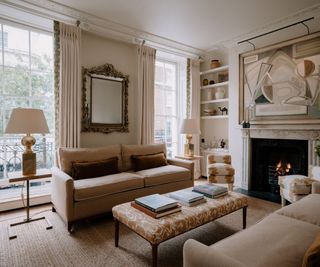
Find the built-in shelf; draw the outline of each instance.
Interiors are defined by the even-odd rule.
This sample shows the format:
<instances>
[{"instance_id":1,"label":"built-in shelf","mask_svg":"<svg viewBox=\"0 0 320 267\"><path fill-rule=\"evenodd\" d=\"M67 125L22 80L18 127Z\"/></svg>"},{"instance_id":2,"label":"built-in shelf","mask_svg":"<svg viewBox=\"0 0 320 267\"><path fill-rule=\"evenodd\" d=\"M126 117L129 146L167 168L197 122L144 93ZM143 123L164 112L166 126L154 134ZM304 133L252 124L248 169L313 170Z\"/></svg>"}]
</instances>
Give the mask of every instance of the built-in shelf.
<instances>
[{"instance_id":1,"label":"built-in shelf","mask_svg":"<svg viewBox=\"0 0 320 267\"><path fill-rule=\"evenodd\" d=\"M228 98L225 98L221 99L217 99L213 100L201 101L201 104L205 104L216 103L227 102L230 100Z\"/></svg>"},{"instance_id":2,"label":"built-in shelf","mask_svg":"<svg viewBox=\"0 0 320 267\"><path fill-rule=\"evenodd\" d=\"M209 85L203 86L202 85L201 89L207 89L214 88L222 86L226 86L230 83L227 81L225 82L217 83Z\"/></svg>"},{"instance_id":3,"label":"built-in shelf","mask_svg":"<svg viewBox=\"0 0 320 267\"><path fill-rule=\"evenodd\" d=\"M201 116L201 119L227 119L228 117L228 115L216 115L212 116Z\"/></svg>"},{"instance_id":4,"label":"built-in shelf","mask_svg":"<svg viewBox=\"0 0 320 267\"><path fill-rule=\"evenodd\" d=\"M222 72L223 71L227 71L229 66L227 64L226 66L222 66L217 68L212 69L201 72L200 71L200 75L204 75L212 73Z\"/></svg>"}]
</instances>

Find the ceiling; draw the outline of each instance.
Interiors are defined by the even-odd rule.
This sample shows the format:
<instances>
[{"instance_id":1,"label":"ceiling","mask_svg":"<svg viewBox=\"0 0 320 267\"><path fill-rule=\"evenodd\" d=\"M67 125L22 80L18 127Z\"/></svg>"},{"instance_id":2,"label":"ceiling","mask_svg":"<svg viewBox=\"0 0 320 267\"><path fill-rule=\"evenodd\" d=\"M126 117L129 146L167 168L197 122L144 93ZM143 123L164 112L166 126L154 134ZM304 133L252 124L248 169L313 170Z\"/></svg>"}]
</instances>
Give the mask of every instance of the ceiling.
<instances>
[{"instance_id":1,"label":"ceiling","mask_svg":"<svg viewBox=\"0 0 320 267\"><path fill-rule=\"evenodd\" d=\"M76 10L124 25L142 32L148 33L180 43L195 48L203 50L208 50L214 46L235 38L242 38L247 35L251 36L262 30L268 29L268 27L285 23L297 21L297 17L301 19L309 16L313 9L319 11L320 7L319 0L217 0L104 0L56 0L51 2L61 4ZM316 19L318 20L317 26L319 27L319 15Z\"/></svg>"}]
</instances>

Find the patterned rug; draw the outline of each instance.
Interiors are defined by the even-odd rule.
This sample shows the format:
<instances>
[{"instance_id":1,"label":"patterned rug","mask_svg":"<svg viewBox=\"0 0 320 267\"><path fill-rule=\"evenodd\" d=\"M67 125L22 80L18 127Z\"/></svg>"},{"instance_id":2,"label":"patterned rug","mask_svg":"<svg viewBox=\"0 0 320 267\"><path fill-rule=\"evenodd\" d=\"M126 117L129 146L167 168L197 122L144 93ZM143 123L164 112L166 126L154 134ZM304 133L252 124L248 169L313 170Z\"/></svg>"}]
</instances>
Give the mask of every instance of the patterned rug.
<instances>
[{"instance_id":1,"label":"patterned rug","mask_svg":"<svg viewBox=\"0 0 320 267\"><path fill-rule=\"evenodd\" d=\"M42 212L38 215L45 215L53 225L53 230L46 230L44 220L14 227L18 237L12 240L8 239L8 224L21 219L16 217L25 214L21 212L8 212L0 216L0 266L60 266L83 266L87 267L96 266L151 266L151 247L149 243L122 225L120 227L120 237L119 248L114 247L114 235L113 220L111 214L104 217L84 221L76 225L75 233L69 234L64 224L57 214L50 211L50 206L47 205L31 209L31 214ZM207 245L212 244L237 232L242 229L242 211L240 210L231 214L160 244L158 251L158 266L183 266L183 245L186 240L192 238ZM249 226L257 222L267 215L280 207L280 205L251 197L249 197L247 224ZM9 218L17 218L9 221Z\"/></svg>"}]
</instances>

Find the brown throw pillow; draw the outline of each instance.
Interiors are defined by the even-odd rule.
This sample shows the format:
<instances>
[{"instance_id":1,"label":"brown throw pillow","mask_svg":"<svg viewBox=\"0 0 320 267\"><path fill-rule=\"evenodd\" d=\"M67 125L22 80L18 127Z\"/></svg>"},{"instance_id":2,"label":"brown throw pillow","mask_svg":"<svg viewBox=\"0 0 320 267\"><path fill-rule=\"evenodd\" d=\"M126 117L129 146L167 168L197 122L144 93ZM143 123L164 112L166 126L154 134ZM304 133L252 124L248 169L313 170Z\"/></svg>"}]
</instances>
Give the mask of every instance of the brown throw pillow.
<instances>
[{"instance_id":1,"label":"brown throw pillow","mask_svg":"<svg viewBox=\"0 0 320 267\"><path fill-rule=\"evenodd\" d=\"M78 161L76 161L72 163L72 176L74 180L84 179L88 178L92 178L102 176L119 173L118 166L118 157L115 157L104 160L96 161L76 162Z\"/></svg>"},{"instance_id":2,"label":"brown throw pillow","mask_svg":"<svg viewBox=\"0 0 320 267\"><path fill-rule=\"evenodd\" d=\"M165 154L162 152L161 153L142 155L132 155L132 159L134 171L138 171L146 169L154 168L162 166L168 165Z\"/></svg>"},{"instance_id":3,"label":"brown throw pillow","mask_svg":"<svg viewBox=\"0 0 320 267\"><path fill-rule=\"evenodd\" d=\"M318 234L315 239L306 252L303 259L303 263L302 266L305 267L315 267L320 266L320 234Z\"/></svg>"}]
</instances>

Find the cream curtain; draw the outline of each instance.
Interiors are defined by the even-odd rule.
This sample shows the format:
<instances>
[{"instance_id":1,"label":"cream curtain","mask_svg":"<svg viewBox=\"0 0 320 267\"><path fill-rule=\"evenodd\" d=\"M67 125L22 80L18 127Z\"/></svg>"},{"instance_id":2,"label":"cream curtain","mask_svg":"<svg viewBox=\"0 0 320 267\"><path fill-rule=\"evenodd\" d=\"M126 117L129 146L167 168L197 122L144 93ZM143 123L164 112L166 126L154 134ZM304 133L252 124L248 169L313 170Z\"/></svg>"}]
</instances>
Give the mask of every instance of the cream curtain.
<instances>
[{"instance_id":1,"label":"cream curtain","mask_svg":"<svg viewBox=\"0 0 320 267\"><path fill-rule=\"evenodd\" d=\"M138 50L138 102L138 108L137 112L138 118L138 144L150 144L154 142L154 93L155 71L155 60L156 50L150 47L142 45Z\"/></svg>"},{"instance_id":2,"label":"cream curtain","mask_svg":"<svg viewBox=\"0 0 320 267\"><path fill-rule=\"evenodd\" d=\"M190 117L196 119L196 120L199 124L199 129L200 127L200 64L199 60L194 59L190 59L190 65L191 87L191 94ZM199 134L195 135L193 135L194 151L195 155L200 155L200 138ZM198 160L195 164L195 176L200 178L201 174L200 165L200 161Z\"/></svg>"},{"instance_id":3,"label":"cream curtain","mask_svg":"<svg viewBox=\"0 0 320 267\"><path fill-rule=\"evenodd\" d=\"M80 147L80 139L81 111L80 107L81 101L81 72L80 55L81 33L80 28L64 24L59 21L59 47L60 51L59 72L59 84L56 94L58 99L56 101L56 108L58 111L56 118L58 120L57 124L58 132L58 146L63 147Z\"/></svg>"}]
</instances>

